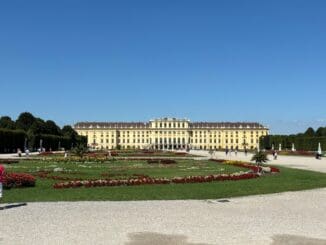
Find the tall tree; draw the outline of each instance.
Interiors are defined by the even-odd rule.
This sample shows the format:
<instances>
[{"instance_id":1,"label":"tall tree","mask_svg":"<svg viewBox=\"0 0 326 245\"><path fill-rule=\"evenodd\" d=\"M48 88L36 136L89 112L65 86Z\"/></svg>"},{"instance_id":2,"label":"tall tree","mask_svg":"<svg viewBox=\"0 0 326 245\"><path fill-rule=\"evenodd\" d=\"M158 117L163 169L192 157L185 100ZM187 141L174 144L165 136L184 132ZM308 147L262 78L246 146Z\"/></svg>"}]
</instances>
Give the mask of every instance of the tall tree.
<instances>
[{"instance_id":1,"label":"tall tree","mask_svg":"<svg viewBox=\"0 0 326 245\"><path fill-rule=\"evenodd\" d=\"M19 129L23 129L24 131L28 131L29 129L35 121L36 120L34 116L30 113L28 112L25 112L21 113L16 121L16 127Z\"/></svg>"},{"instance_id":2,"label":"tall tree","mask_svg":"<svg viewBox=\"0 0 326 245\"><path fill-rule=\"evenodd\" d=\"M64 136L71 138L76 138L78 135L76 131L69 125L65 125L62 129L61 131Z\"/></svg>"},{"instance_id":3,"label":"tall tree","mask_svg":"<svg viewBox=\"0 0 326 245\"><path fill-rule=\"evenodd\" d=\"M37 118L29 128L28 131L28 135L35 135L48 133L47 132L46 124L42 119L38 118Z\"/></svg>"},{"instance_id":4,"label":"tall tree","mask_svg":"<svg viewBox=\"0 0 326 245\"><path fill-rule=\"evenodd\" d=\"M267 155L266 153L262 151L259 151L255 153L252 157L251 161L255 161L258 166L259 166L268 161Z\"/></svg>"},{"instance_id":5,"label":"tall tree","mask_svg":"<svg viewBox=\"0 0 326 245\"><path fill-rule=\"evenodd\" d=\"M309 127L304 134L306 136L311 137L315 136L315 132L313 128L311 127Z\"/></svg>"},{"instance_id":6,"label":"tall tree","mask_svg":"<svg viewBox=\"0 0 326 245\"><path fill-rule=\"evenodd\" d=\"M326 127L319 127L316 132L316 136L326 136Z\"/></svg>"},{"instance_id":7,"label":"tall tree","mask_svg":"<svg viewBox=\"0 0 326 245\"><path fill-rule=\"evenodd\" d=\"M15 129L16 127L14 120L13 122L12 119L8 116L4 116L0 118L0 128L11 129Z\"/></svg>"},{"instance_id":8,"label":"tall tree","mask_svg":"<svg viewBox=\"0 0 326 245\"><path fill-rule=\"evenodd\" d=\"M48 120L45 122L46 132L47 134L56 135L61 135L61 130L59 126L57 126L57 125L54 121L50 120Z\"/></svg>"}]
</instances>

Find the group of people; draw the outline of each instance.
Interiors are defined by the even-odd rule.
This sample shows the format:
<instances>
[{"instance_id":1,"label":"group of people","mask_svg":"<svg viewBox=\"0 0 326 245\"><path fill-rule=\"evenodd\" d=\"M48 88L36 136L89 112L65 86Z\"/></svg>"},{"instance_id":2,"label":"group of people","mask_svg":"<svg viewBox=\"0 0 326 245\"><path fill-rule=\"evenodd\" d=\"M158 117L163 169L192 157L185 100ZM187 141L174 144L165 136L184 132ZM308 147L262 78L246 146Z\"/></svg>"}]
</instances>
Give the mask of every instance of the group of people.
<instances>
[{"instance_id":1,"label":"group of people","mask_svg":"<svg viewBox=\"0 0 326 245\"><path fill-rule=\"evenodd\" d=\"M227 155L231 155L233 151L233 149L229 150L227 147L225 150L225 154ZM236 148L234 151L235 155L237 155L238 151Z\"/></svg>"},{"instance_id":2,"label":"group of people","mask_svg":"<svg viewBox=\"0 0 326 245\"><path fill-rule=\"evenodd\" d=\"M17 151L18 157L21 157L22 156L22 152L20 148L18 148ZM29 156L30 152L28 148L26 148L25 151L25 156Z\"/></svg>"},{"instance_id":3,"label":"group of people","mask_svg":"<svg viewBox=\"0 0 326 245\"><path fill-rule=\"evenodd\" d=\"M230 155L231 157L233 150L234 149L228 150L230 149L226 148L225 151L226 156ZM236 149L234 150L235 156L237 156L238 150L239 149ZM246 150L248 149L244 149L245 156L247 156L248 151Z\"/></svg>"}]
</instances>

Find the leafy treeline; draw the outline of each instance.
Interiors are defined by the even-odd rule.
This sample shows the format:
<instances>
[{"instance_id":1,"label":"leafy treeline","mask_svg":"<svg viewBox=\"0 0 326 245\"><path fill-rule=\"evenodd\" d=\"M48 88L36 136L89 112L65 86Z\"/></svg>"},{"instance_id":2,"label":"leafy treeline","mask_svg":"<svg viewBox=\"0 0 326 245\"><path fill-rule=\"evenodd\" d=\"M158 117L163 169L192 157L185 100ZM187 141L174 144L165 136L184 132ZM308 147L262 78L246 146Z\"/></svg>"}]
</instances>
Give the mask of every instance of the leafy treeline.
<instances>
[{"instance_id":1,"label":"leafy treeline","mask_svg":"<svg viewBox=\"0 0 326 245\"><path fill-rule=\"evenodd\" d=\"M40 118L34 117L30 112L22 112L15 122L10 117L6 116L0 117L0 152L16 152L19 147L23 151L26 145L29 149L34 150L40 147L40 142L42 142L42 146L47 150L51 149L56 150L60 148L70 149L72 146L76 146L78 144L86 144L87 140L86 137L79 136L71 126L67 125L61 128L52 120L48 120L46 121Z\"/></svg>"},{"instance_id":2,"label":"leafy treeline","mask_svg":"<svg viewBox=\"0 0 326 245\"><path fill-rule=\"evenodd\" d=\"M296 150L311 151L317 151L318 143L321 143L322 149L326 147L326 127L319 127L316 131L311 127L306 130L306 133L301 133L293 135L271 135L265 136L260 139L260 147L267 149L271 149L273 144L276 150L280 149L279 148L279 144L283 145L282 146L282 150L292 150L292 146L293 142Z\"/></svg>"}]
</instances>

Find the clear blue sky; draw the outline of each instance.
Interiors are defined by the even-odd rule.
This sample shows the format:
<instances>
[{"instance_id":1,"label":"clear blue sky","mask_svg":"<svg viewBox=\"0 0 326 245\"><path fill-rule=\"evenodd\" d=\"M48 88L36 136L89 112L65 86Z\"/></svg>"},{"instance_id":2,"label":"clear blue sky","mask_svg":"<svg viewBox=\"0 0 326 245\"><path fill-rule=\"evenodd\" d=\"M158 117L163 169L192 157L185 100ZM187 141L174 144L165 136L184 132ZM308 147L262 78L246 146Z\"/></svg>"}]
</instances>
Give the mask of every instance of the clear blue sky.
<instances>
[{"instance_id":1,"label":"clear blue sky","mask_svg":"<svg viewBox=\"0 0 326 245\"><path fill-rule=\"evenodd\" d=\"M90 1L75 0L37 1L11 0L0 2L0 115L8 115L15 119L21 111L28 111L39 117L56 120L60 125L83 121L143 121L162 116L186 117L194 121L257 121L268 125L273 133L296 133L310 126L326 126L326 1L321 0L265 1L237 1L233 0L205 1L176 0L146 1Z\"/></svg>"}]
</instances>

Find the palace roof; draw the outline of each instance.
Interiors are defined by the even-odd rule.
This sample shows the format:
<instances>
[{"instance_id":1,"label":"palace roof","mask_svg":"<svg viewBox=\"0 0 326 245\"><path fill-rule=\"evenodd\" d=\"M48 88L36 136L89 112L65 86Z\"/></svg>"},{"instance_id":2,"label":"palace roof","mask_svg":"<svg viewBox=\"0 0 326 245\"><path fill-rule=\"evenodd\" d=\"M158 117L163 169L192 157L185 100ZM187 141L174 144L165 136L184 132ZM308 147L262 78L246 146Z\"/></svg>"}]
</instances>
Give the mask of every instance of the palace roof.
<instances>
[{"instance_id":1,"label":"palace roof","mask_svg":"<svg viewBox=\"0 0 326 245\"><path fill-rule=\"evenodd\" d=\"M254 122L189 122L189 127L190 129L201 128L234 128L243 129L247 128L258 129L268 129L262 125L262 124ZM150 128L150 123L140 122L79 122L74 125L74 128Z\"/></svg>"}]
</instances>

